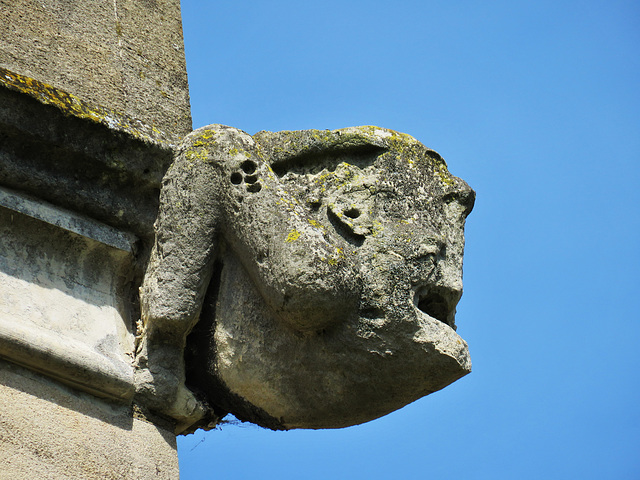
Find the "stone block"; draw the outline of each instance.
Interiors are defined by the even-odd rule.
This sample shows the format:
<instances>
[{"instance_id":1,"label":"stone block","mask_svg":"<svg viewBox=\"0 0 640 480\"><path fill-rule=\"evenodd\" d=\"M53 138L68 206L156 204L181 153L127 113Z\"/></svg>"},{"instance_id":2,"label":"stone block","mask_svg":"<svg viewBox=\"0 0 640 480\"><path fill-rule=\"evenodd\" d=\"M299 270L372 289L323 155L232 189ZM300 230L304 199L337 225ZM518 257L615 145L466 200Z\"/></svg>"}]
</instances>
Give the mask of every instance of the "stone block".
<instances>
[{"instance_id":1,"label":"stone block","mask_svg":"<svg viewBox=\"0 0 640 480\"><path fill-rule=\"evenodd\" d=\"M133 251L134 237L92 220L0 188L0 356L42 372L89 392L129 402L134 394L132 361L134 354L134 325L136 314L132 309L135 287L132 283Z\"/></svg>"},{"instance_id":2,"label":"stone block","mask_svg":"<svg viewBox=\"0 0 640 480\"><path fill-rule=\"evenodd\" d=\"M62 385L48 378L0 359L0 480L15 480L105 479L120 480L174 480L179 478L175 436L170 427L142 419L131 406L107 401Z\"/></svg>"},{"instance_id":3,"label":"stone block","mask_svg":"<svg viewBox=\"0 0 640 480\"><path fill-rule=\"evenodd\" d=\"M74 94L80 99L138 119L178 138L192 130L179 0L142 2L130 0L68 2L59 0L0 0L0 66Z\"/></svg>"}]
</instances>

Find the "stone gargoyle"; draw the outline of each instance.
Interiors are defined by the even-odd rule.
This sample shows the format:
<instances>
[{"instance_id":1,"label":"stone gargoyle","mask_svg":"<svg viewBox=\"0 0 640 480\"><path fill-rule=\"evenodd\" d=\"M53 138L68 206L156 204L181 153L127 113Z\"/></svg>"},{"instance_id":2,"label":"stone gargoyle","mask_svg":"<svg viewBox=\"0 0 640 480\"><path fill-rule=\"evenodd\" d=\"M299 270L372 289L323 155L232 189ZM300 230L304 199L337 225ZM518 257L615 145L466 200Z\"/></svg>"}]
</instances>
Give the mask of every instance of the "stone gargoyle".
<instances>
[{"instance_id":1,"label":"stone gargoyle","mask_svg":"<svg viewBox=\"0 0 640 480\"><path fill-rule=\"evenodd\" d=\"M180 421L177 431L187 432L225 413L274 429L344 427L372 420L444 387L471 371L467 344L456 332L454 316L461 295L464 221L474 205L475 194L464 181L449 174L443 158L408 135L372 126L326 131L260 132L253 136L231 127L213 125L198 129L187 136L163 181L155 242L141 292L142 327L137 359L137 391L151 407Z\"/></svg>"}]
</instances>

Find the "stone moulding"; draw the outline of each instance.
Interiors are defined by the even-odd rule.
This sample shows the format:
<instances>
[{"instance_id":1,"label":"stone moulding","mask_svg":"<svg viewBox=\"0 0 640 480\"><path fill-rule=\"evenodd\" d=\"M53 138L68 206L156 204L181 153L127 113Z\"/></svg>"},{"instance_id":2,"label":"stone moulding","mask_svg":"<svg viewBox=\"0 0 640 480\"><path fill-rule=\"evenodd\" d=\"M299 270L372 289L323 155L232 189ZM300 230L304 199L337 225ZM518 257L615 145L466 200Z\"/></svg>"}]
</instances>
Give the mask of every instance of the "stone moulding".
<instances>
[{"instance_id":1,"label":"stone moulding","mask_svg":"<svg viewBox=\"0 0 640 480\"><path fill-rule=\"evenodd\" d=\"M80 341L72 340L60 334L41 329L25 327L14 321L0 318L0 356L5 359L40 372L79 389L98 396L123 401L130 401L134 395L133 370L131 365L99 354Z\"/></svg>"},{"instance_id":2,"label":"stone moulding","mask_svg":"<svg viewBox=\"0 0 640 480\"><path fill-rule=\"evenodd\" d=\"M41 201L36 200L4 188L0 187L0 206L20 213L96 241L130 254L134 254L134 247L138 239L132 234L114 228L91 219Z\"/></svg>"},{"instance_id":3,"label":"stone moulding","mask_svg":"<svg viewBox=\"0 0 640 480\"><path fill-rule=\"evenodd\" d=\"M101 337L110 336L119 327L112 325L97 327L91 325L103 321L121 323L125 321L116 314L116 307L83 305L91 302L90 293L97 290L105 299L116 293L89 271L80 282L75 278L69 279L72 286L55 298L68 302L69 317L95 314L98 318L81 318L83 325L49 325L55 321L48 313L38 314L38 297L42 289L50 290L55 268L63 269L54 262L60 259L76 269L99 269L105 266L74 264L76 259L62 251L67 245L45 247L37 258L23 259L20 250L22 241L30 247L28 239L18 237L23 233L20 220L28 222L32 230L50 230L67 232L66 237L81 237L90 249L107 250L106 257L124 265L129 264L137 240L135 236L91 219L0 187L0 210L4 211L3 218L9 218L19 242L12 242L6 231L0 243L5 247L0 255L0 283L3 288L3 300L0 309L0 356L13 362L33 369L90 393L128 402L134 394L133 371L130 359L124 352L98 350L92 343L95 338L85 341L83 329L102 328ZM23 304L14 299L23 292L28 295ZM54 267L44 266L42 258L51 261ZM96 337L95 332L88 332L87 337ZM73 286L73 282L87 283ZM80 296L79 288L86 295Z\"/></svg>"},{"instance_id":4,"label":"stone moulding","mask_svg":"<svg viewBox=\"0 0 640 480\"><path fill-rule=\"evenodd\" d=\"M103 107L91 105L61 90L7 70L0 68L0 181L0 185L95 219L120 230L128 231L143 239L151 238L161 180L173 157L174 144L177 139L143 123Z\"/></svg>"},{"instance_id":5,"label":"stone moulding","mask_svg":"<svg viewBox=\"0 0 640 480\"><path fill-rule=\"evenodd\" d=\"M137 291L150 246L161 180L171 161L178 137L108 108L92 105L67 92L0 67L0 232L0 357L95 395L127 403L132 401L134 392L133 359L135 352L135 323L138 318Z\"/></svg>"}]
</instances>

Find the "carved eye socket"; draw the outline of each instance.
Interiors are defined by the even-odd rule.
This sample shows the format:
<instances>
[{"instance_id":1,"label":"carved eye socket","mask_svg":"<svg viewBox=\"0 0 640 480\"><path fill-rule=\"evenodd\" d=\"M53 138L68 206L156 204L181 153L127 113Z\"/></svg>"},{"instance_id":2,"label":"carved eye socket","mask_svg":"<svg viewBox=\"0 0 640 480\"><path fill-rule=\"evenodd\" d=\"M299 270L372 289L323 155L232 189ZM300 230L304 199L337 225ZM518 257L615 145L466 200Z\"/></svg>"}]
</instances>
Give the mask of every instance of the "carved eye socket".
<instances>
[{"instance_id":1,"label":"carved eye socket","mask_svg":"<svg viewBox=\"0 0 640 480\"><path fill-rule=\"evenodd\" d=\"M354 207L344 210L343 214L348 217L353 219L358 218L361 214L360 210Z\"/></svg>"},{"instance_id":2,"label":"carved eye socket","mask_svg":"<svg viewBox=\"0 0 640 480\"><path fill-rule=\"evenodd\" d=\"M365 240L365 236L355 232L353 226L350 222L346 222L337 215L331 208L327 208L327 218L337 233L341 236L348 242L355 246L362 246Z\"/></svg>"}]
</instances>

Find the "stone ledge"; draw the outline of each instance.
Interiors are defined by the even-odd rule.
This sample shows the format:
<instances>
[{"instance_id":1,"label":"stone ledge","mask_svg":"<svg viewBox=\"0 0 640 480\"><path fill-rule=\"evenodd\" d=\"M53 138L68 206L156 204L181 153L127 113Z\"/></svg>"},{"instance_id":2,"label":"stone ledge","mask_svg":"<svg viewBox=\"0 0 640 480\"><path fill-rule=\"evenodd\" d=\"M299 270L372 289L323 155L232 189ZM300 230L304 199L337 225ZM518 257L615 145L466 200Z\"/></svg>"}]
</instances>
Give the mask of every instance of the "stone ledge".
<instances>
[{"instance_id":1,"label":"stone ledge","mask_svg":"<svg viewBox=\"0 0 640 480\"><path fill-rule=\"evenodd\" d=\"M0 356L10 361L32 369L87 392L98 396L111 398L122 401L130 401L135 391L132 366L116 359L103 356L81 342L51 331L24 326L17 322L0 318Z\"/></svg>"},{"instance_id":2,"label":"stone ledge","mask_svg":"<svg viewBox=\"0 0 640 480\"><path fill-rule=\"evenodd\" d=\"M65 91L24 75L19 74L0 67L0 86L28 95L43 104L54 106L66 115L70 115L104 125L113 130L125 133L143 141L171 147L180 139L174 135L169 135L157 128L141 121L107 108L91 104Z\"/></svg>"},{"instance_id":3,"label":"stone ledge","mask_svg":"<svg viewBox=\"0 0 640 480\"><path fill-rule=\"evenodd\" d=\"M145 240L151 240L158 206L158 197L162 179L173 158L175 137L168 138L162 132L139 121L86 103L63 91L5 70L0 70L0 185L38 198L71 211L80 213L116 228L134 233Z\"/></svg>"},{"instance_id":4,"label":"stone ledge","mask_svg":"<svg viewBox=\"0 0 640 480\"><path fill-rule=\"evenodd\" d=\"M0 206L20 213L104 244L128 253L133 254L135 245L138 240L134 235L127 232L121 231L109 226L67 210L59 208L45 202L24 196L5 188L0 187Z\"/></svg>"},{"instance_id":5,"label":"stone ledge","mask_svg":"<svg viewBox=\"0 0 640 480\"><path fill-rule=\"evenodd\" d=\"M44 374L93 395L129 402L135 392L132 361L134 345L132 321L137 317L128 301L136 287L130 281L137 241L135 236L81 215L0 187L0 290L2 294L0 305L0 357Z\"/></svg>"}]
</instances>

